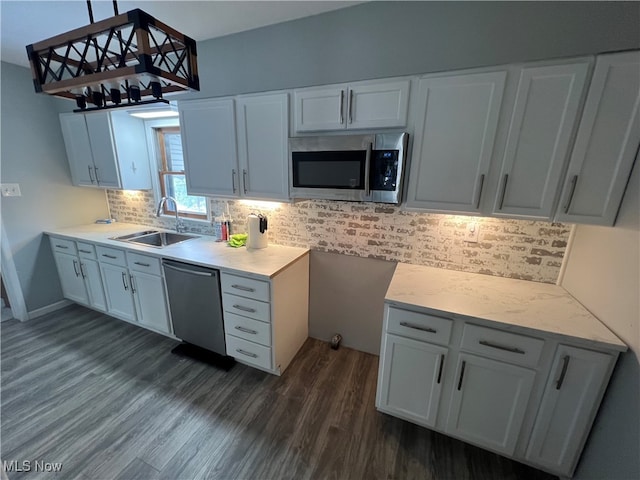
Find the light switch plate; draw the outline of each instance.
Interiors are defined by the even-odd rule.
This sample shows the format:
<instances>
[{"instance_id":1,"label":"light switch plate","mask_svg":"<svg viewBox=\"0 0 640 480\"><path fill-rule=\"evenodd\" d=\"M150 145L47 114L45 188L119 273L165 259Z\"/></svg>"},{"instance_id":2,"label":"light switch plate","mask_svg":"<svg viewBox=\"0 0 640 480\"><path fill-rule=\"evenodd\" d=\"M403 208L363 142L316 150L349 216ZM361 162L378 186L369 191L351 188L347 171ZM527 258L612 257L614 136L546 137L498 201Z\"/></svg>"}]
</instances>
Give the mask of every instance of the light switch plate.
<instances>
[{"instance_id":1,"label":"light switch plate","mask_svg":"<svg viewBox=\"0 0 640 480\"><path fill-rule=\"evenodd\" d=\"M477 243L479 236L479 224L476 222L468 222L465 235L465 241L471 243Z\"/></svg>"},{"instance_id":2,"label":"light switch plate","mask_svg":"<svg viewBox=\"0 0 640 480\"><path fill-rule=\"evenodd\" d=\"M0 189L2 197L17 197L21 196L21 192L20 189L19 184L4 184L4 183L0 185Z\"/></svg>"}]
</instances>

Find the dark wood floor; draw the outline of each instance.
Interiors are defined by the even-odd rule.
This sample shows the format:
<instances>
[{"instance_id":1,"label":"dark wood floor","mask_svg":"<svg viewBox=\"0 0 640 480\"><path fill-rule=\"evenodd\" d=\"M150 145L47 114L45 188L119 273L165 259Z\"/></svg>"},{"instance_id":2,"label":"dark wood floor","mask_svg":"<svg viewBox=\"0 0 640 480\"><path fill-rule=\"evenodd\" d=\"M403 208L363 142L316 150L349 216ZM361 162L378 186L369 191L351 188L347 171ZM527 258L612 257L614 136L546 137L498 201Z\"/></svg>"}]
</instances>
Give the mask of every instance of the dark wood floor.
<instances>
[{"instance_id":1,"label":"dark wood floor","mask_svg":"<svg viewBox=\"0 0 640 480\"><path fill-rule=\"evenodd\" d=\"M175 341L83 308L75 306L26 323L13 320L1 324L1 444L2 460L63 462L62 473L9 473L9 480L44 478L82 479L428 479L552 479L549 475L376 411L374 405L378 357L345 348L334 351L325 343L309 339L281 378L238 364L227 372L169 353Z\"/></svg>"}]
</instances>

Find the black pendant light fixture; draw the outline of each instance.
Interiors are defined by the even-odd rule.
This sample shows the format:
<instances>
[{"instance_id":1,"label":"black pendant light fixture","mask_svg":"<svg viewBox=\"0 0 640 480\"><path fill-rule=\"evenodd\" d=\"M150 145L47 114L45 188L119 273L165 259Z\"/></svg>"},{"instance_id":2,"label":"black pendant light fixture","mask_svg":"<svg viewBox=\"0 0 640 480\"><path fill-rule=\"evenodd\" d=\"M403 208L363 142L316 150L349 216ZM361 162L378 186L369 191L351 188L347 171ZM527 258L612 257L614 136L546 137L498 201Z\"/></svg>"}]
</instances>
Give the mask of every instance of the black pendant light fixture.
<instances>
[{"instance_id":1,"label":"black pendant light fixture","mask_svg":"<svg viewBox=\"0 0 640 480\"><path fill-rule=\"evenodd\" d=\"M78 107L77 112L155 103L170 103L162 97L166 94L187 91L199 91L196 41L164 24L140 9L135 9L123 14L118 13L117 1L113 0L114 16L94 23L91 1L87 0L90 24L26 47L29 58L36 92L75 100Z\"/></svg>"}]
</instances>

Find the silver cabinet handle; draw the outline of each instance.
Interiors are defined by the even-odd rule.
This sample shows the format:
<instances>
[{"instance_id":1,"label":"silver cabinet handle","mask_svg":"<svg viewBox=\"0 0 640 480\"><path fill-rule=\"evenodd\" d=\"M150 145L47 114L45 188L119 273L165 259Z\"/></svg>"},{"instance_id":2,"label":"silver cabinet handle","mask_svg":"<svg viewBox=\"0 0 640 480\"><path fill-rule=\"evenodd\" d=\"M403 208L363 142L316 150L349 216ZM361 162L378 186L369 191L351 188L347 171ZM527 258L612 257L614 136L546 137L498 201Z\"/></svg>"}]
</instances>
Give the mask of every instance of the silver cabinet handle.
<instances>
[{"instance_id":1,"label":"silver cabinet handle","mask_svg":"<svg viewBox=\"0 0 640 480\"><path fill-rule=\"evenodd\" d=\"M89 164L88 167L88 169L90 180L92 184L96 182L95 181L92 174L92 168Z\"/></svg>"},{"instance_id":2,"label":"silver cabinet handle","mask_svg":"<svg viewBox=\"0 0 640 480\"><path fill-rule=\"evenodd\" d=\"M99 186L100 182L98 175L98 167L96 166L94 166L94 170L96 181L96 182Z\"/></svg>"},{"instance_id":3,"label":"silver cabinet handle","mask_svg":"<svg viewBox=\"0 0 640 480\"><path fill-rule=\"evenodd\" d=\"M574 175L572 178L570 192L566 203L564 207L564 213L568 213L576 188L578 177L578 175Z\"/></svg>"},{"instance_id":4,"label":"silver cabinet handle","mask_svg":"<svg viewBox=\"0 0 640 480\"><path fill-rule=\"evenodd\" d=\"M255 289L250 287L243 286L243 285L234 284L230 287L240 290L250 292L255 292Z\"/></svg>"},{"instance_id":5,"label":"silver cabinet handle","mask_svg":"<svg viewBox=\"0 0 640 480\"><path fill-rule=\"evenodd\" d=\"M351 89L349 89L349 93L348 110L348 123L351 124L352 122L352 116L353 96L353 90Z\"/></svg>"},{"instance_id":6,"label":"silver cabinet handle","mask_svg":"<svg viewBox=\"0 0 640 480\"><path fill-rule=\"evenodd\" d=\"M254 353L245 351L245 350L240 349L236 349L236 352L254 358L258 358L258 355Z\"/></svg>"},{"instance_id":7,"label":"silver cabinet handle","mask_svg":"<svg viewBox=\"0 0 640 480\"><path fill-rule=\"evenodd\" d=\"M485 174L481 174L480 178L480 182L479 191L476 202L476 209L478 209L480 208L480 204L483 187L484 186Z\"/></svg>"},{"instance_id":8,"label":"silver cabinet handle","mask_svg":"<svg viewBox=\"0 0 640 480\"><path fill-rule=\"evenodd\" d=\"M73 264L74 270L76 277L79 277L80 275L78 271L77 260L73 260Z\"/></svg>"},{"instance_id":9,"label":"silver cabinet handle","mask_svg":"<svg viewBox=\"0 0 640 480\"><path fill-rule=\"evenodd\" d=\"M242 332L250 334L257 335L258 333L257 331L240 326L235 326L234 328Z\"/></svg>"},{"instance_id":10,"label":"silver cabinet handle","mask_svg":"<svg viewBox=\"0 0 640 480\"><path fill-rule=\"evenodd\" d=\"M133 275L129 274L129 279L131 287L132 293L133 294L135 294L136 293Z\"/></svg>"},{"instance_id":11,"label":"silver cabinet handle","mask_svg":"<svg viewBox=\"0 0 640 480\"><path fill-rule=\"evenodd\" d=\"M63 249L67 249L70 247L66 246L57 244L54 246L57 248Z\"/></svg>"},{"instance_id":12,"label":"silver cabinet handle","mask_svg":"<svg viewBox=\"0 0 640 480\"><path fill-rule=\"evenodd\" d=\"M108 258L113 259L117 259L117 256L115 256L107 254L102 254L102 256Z\"/></svg>"},{"instance_id":13,"label":"silver cabinet handle","mask_svg":"<svg viewBox=\"0 0 640 480\"><path fill-rule=\"evenodd\" d=\"M232 189L233 193L236 193L236 179L235 181L236 175L236 170L234 169L232 169Z\"/></svg>"},{"instance_id":14,"label":"silver cabinet handle","mask_svg":"<svg viewBox=\"0 0 640 480\"><path fill-rule=\"evenodd\" d=\"M255 309L248 307L236 304L232 306L234 307L233 308L243 311L251 313L255 313L256 311Z\"/></svg>"},{"instance_id":15,"label":"silver cabinet handle","mask_svg":"<svg viewBox=\"0 0 640 480\"><path fill-rule=\"evenodd\" d=\"M437 384L440 384L441 382L443 367L445 359L445 355L443 354L441 354L440 359L440 363L437 380Z\"/></svg>"},{"instance_id":16,"label":"silver cabinet handle","mask_svg":"<svg viewBox=\"0 0 640 480\"><path fill-rule=\"evenodd\" d=\"M503 183L500 201L498 209L502 210L504 202L507 186L509 174L505 174L503 179Z\"/></svg>"},{"instance_id":17,"label":"silver cabinet handle","mask_svg":"<svg viewBox=\"0 0 640 480\"><path fill-rule=\"evenodd\" d=\"M121 274L122 276L122 280L125 292L126 291L128 290L128 286L126 282L126 275L123 271Z\"/></svg>"},{"instance_id":18,"label":"silver cabinet handle","mask_svg":"<svg viewBox=\"0 0 640 480\"><path fill-rule=\"evenodd\" d=\"M247 189L248 191L247 184L247 170L245 169L243 169L243 183L244 193L247 194Z\"/></svg>"},{"instance_id":19,"label":"silver cabinet handle","mask_svg":"<svg viewBox=\"0 0 640 480\"><path fill-rule=\"evenodd\" d=\"M83 279L86 278L86 275L84 271L84 264L81 262L79 262L80 272L82 276Z\"/></svg>"},{"instance_id":20,"label":"silver cabinet handle","mask_svg":"<svg viewBox=\"0 0 640 480\"><path fill-rule=\"evenodd\" d=\"M461 390L464 374L466 363L466 361L463 361L462 363L460 375L459 380L457 387L458 392L459 391Z\"/></svg>"},{"instance_id":21,"label":"silver cabinet handle","mask_svg":"<svg viewBox=\"0 0 640 480\"><path fill-rule=\"evenodd\" d=\"M570 360L570 356L567 355L563 357L563 363L560 375L556 383L556 389L558 390L561 388L565 378L568 366Z\"/></svg>"},{"instance_id":22,"label":"silver cabinet handle","mask_svg":"<svg viewBox=\"0 0 640 480\"><path fill-rule=\"evenodd\" d=\"M519 354L525 354L525 351L515 347L512 347L498 344L483 340L480 340L478 344L492 348Z\"/></svg>"},{"instance_id":23,"label":"silver cabinet handle","mask_svg":"<svg viewBox=\"0 0 640 480\"><path fill-rule=\"evenodd\" d=\"M365 196L369 197L370 193L370 168L373 144L369 143L367 148L365 162Z\"/></svg>"},{"instance_id":24,"label":"silver cabinet handle","mask_svg":"<svg viewBox=\"0 0 640 480\"><path fill-rule=\"evenodd\" d=\"M150 264L136 261L135 260L134 264L137 265L145 267L150 267Z\"/></svg>"},{"instance_id":25,"label":"silver cabinet handle","mask_svg":"<svg viewBox=\"0 0 640 480\"><path fill-rule=\"evenodd\" d=\"M344 95L344 90L341 90L340 96L339 109L339 123L342 124L344 123L343 111Z\"/></svg>"},{"instance_id":26,"label":"silver cabinet handle","mask_svg":"<svg viewBox=\"0 0 640 480\"><path fill-rule=\"evenodd\" d=\"M406 322L400 322L401 326L418 330L430 333L437 333L437 330L434 329L429 327L424 327Z\"/></svg>"},{"instance_id":27,"label":"silver cabinet handle","mask_svg":"<svg viewBox=\"0 0 640 480\"><path fill-rule=\"evenodd\" d=\"M91 254L92 252L92 251L81 249L79 249L79 252L87 254Z\"/></svg>"}]
</instances>

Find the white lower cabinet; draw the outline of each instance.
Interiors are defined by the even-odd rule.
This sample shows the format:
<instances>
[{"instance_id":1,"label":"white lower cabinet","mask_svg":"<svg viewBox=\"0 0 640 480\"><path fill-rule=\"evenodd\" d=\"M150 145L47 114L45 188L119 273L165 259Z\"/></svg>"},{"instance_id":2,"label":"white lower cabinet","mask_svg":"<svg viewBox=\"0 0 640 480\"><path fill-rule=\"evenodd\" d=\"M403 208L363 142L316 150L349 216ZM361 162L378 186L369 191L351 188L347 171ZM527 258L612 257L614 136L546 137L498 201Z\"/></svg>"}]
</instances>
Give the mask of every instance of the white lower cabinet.
<instances>
[{"instance_id":1,"label":"white lower cabinet","mask_svg":"<svg viewBox=\"0 0 640 480\"><path fill-rule=\"evenodd\" d=\"M106 313L107 308L105 295L101 276L98 262L95 260L80 258L80 268L86 287L88 295L89 305L95 309Z\"/></svg>"},{"instance_id":2,"label":"white lower cabinet","mask_svg":"<svg viewBox=\"0 0 640 480\"><path fill-rule=\"evenodd\" d=\"M110 314L132 322L136 321L136 315L129 277L127 268L116 265L102 263L101 269L105 290L107 302L107 312Z\"/></svg>"},{"instance_id":3,"label":"white lower cabinet","mask_svg":"<svg viewBox=\"0 0 640 480\"><path fill-rule=\"evenodd\" d=\"M56 263L64 297L70 300L83 304L88 304L88 296L84 280L81 274L79 260L75 255L69 255L55 252L54 256Z\"/></svg>"},{"instance_id":4,"label":"white lower cabinet","mask_svg":"<svg viewBox=\"0 0 640 480\"><path fill-rule=\"evenodd\" d=\"M525 368L468 354L459 354L456 372L456 381L452 396L446 427L447 433L480 445L487 446L498 452L509 455L513 454L529 400L536 372Z\"/></svg>"},{"instance_id":5,"label":"white lower cabinet","mask_svg":"<svg viewBox=\"0 0 640 480\"><path fill-rule=\"evenodd\" d=\"M220 277L227 356L232 356L239 362L279 375L285 370L308 336L309 259L309 255L305 255L279 272L274 277L261 279L222 271Z\"/></svg>"},{"instance_id":6,"label":"white lower cabinet","mask_svg":"<svg viewBox=\"0 0 640 480\"><path fill-rule=\"evenodd\" d=\"M140 323L153 329L168 333L171 331L168 311L166 299L164 292L164 285L162 277L139 272L132 271L130 274L130 280L136 308L137 318Z\"/></svg>"},{"instance_id":7,"label":"white lower cabinet","mask_svg":"<svg viewBox=\"0 0 640 480\"><path fill-rule=\"evenodd\" d=\"M427 343L388 334L385 338L381 363L381 376L380 380L381 389L378 395L378 408L384 411L426 426L435 426L442 389L442 376L444 364L448 349Z\"/></svg>"},{"instance_id":8,"label":"white lower cabinet","mask_svg":"<svg viewBox=\"0 0 640 480\"><path fill-rule=\"evenodd\" d=\"M445 312L419 311L386 303L385 310L376 401L376 407L380 411L452 436L557 475L571 476L577 464L614 366L618 352L593 349L558 343L558 339L543 331L519 331L512 326L502 329L494 323L485 324L479 319L461 318Z\"/></svg>"},{"instance_id":9,"label":"white lower cabinet","mask_svg":"<svg viewBox=\"0 0 640 480\"><path fill-rule=\"evenodd\" d=\"M566 475L571 475L575 467L589 430L615 361L615 357L609 354L564 345L560 345L556 353L533 430L526 453L527 460Z\"/></svg>"}]
</instances>

